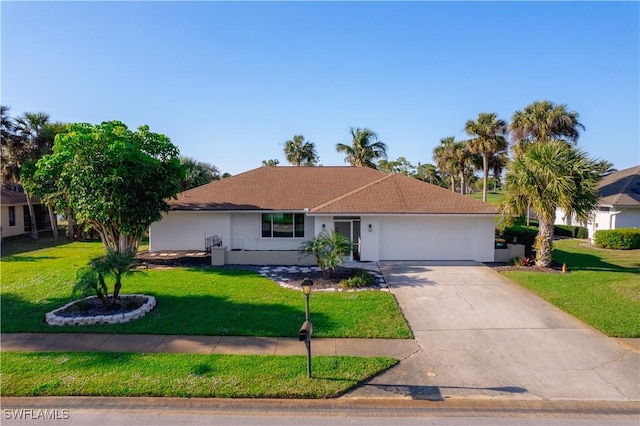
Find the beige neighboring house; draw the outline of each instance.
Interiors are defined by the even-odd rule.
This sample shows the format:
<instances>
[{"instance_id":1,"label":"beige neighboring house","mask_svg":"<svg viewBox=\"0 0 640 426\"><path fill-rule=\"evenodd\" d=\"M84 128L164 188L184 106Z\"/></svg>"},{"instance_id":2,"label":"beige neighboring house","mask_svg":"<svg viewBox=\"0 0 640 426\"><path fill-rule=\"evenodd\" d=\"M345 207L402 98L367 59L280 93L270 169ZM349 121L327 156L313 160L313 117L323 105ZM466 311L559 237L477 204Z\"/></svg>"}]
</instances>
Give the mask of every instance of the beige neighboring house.
<instances>
[{"instance_id":1,"label":"beige neighboring house","mask_svg":"<svg viewBox=\"0 0 640 426\"><path fill-rule=\"evenodd\" d=\"M15 190L8 187L2 187L0 195L1 217L1 232L2 238L24 234L30 232L31 228L26 196L18 186ZM50 229L49 218L45 207L41 205L38 197L32 197L32 201L36 216L36 221L38 225L38 230Z\"/></svg>"},{"instance_id":2,"label":"beige neighboring house","mask_svg":"<svg viewBox=\"0 0 640 426\"><path fill-rule=\"evenodd\" d=\"M589 238L593 239L596 231L623 228L640 228L640 165L612 173L602 178L597 187L600 195L598 208L592 214L587 224L580 224L575 218L568 215L562 209L558 209L556 217L556 224L577 225L586 226L589 232Z\"/></svg>"},{"instance_id":3,"label":"beige neighboring house","mask_svg":"<svg viewBox=\"0 0 640 426\"><path fill-rule=\"evenodd\" d=\"M183 250L206 250L212 237L221 242L225 263L248 264L294 264L300 244L325 231L333 230L347 236L352 242L351 259L365 261L394 260L459 260L494 261L495 209L491 205L415 179L397 174L387 174L370 168L321 166L317 167L278 167L259 168L180 193L175 200L170 200L170 211L150 227L150 251Z\"/></svg>"}]
</instances>

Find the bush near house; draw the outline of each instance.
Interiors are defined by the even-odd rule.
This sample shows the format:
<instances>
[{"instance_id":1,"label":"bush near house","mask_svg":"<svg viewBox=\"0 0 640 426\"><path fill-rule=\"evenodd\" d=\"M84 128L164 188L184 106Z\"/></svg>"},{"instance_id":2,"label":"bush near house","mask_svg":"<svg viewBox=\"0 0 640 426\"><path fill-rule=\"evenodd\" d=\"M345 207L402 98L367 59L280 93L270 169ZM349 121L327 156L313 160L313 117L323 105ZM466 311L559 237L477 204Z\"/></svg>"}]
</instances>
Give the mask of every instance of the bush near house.
<instances>
[{"instance_id":1,"label":"bush near house","mask_svg":"<svg viewBox=\"0 0 640 426\"><path fill-rule=\"evenodd\" d=\"M559 236L563 236L573 238L584 239L588 238L588 231L586 227L579 226L561 225L555 225L554 230L554 234Z\"/></svg>"},{"instance_id":2,"label":"bush near house","mask_svg":"<svg viewBox=\"0 0 640 426\"><path fill-rule=\"evenodd\" d=\"M609 249L626 250L636 249L640 248L640 229L630 228L620 228L620 229L596 231L594 243L597 247Z\"/></svg>"},{"instance_id":3,"label":"bush near house","mask_svg":"<svg viewBox=\"0 0 640 426\"><path fill-rule=\"evenodd\" d=\"M532 249L535 243L535 239L538 233L538 227L527 227L519 225L514 226L508 226L503 229L500 236L508 243L513 243L514 241L525 246L525 254L528 258L532 253Z\"/></svg>"}]
</instances>

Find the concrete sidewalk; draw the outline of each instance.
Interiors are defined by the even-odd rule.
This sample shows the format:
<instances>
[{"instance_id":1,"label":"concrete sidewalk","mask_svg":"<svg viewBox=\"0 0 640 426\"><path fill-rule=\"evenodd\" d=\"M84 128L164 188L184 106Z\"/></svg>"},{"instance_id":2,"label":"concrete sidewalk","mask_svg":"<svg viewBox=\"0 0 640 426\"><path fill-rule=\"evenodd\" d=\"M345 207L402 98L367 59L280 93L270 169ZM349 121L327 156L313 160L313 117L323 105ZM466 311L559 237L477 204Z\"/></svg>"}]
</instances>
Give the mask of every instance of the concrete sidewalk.
<instances>
[{"instance_id":1,"label":"concrete sidewalk","mask_svg":"<svg viewBox=\"0 0 640 426\"><path fill-rule=\"evenodd\" d=\"M77 352L81 351L102 352L183 353L220 354L272 355L306 355L306 346L296 338L276 337L207 336L157 335L74 333L16 333L14 334L0 334L0 351L30 351ZM420 350L417 341L410 339L358 339L336 338L314 338L311 343L312 355L345 355L371 357L376 356L392 357L401 361Z\"/></svg>"}]
</instances>

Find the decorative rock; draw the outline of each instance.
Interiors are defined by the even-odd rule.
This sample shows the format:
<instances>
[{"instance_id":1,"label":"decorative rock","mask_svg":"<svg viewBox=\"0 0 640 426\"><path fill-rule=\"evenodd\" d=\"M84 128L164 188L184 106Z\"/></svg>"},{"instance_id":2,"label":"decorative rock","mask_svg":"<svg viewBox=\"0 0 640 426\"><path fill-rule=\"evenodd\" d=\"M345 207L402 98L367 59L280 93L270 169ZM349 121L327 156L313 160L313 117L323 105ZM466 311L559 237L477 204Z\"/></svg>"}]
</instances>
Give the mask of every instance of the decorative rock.
<instances>
[{"instance_id":1,"label":"decorative rock","mask_svg":"<svg viewBox=\"0 0 640 426\"><path fill-rule=\"evenodd\" d=\"M151 296L136 294L133 295L125 295L121 296L122 300L141 297L146 298L146 302L139 308L130 312L111 315L84 316L80 317L64 317L57 314L75 304L77 302L72 302L67 304L62 307L48 313L44 316L48 325L70 325L99 324L104 323L113 324L122 323L137 319L149 312L156 306L156 299Z\"/></svg>"}]
</instances>

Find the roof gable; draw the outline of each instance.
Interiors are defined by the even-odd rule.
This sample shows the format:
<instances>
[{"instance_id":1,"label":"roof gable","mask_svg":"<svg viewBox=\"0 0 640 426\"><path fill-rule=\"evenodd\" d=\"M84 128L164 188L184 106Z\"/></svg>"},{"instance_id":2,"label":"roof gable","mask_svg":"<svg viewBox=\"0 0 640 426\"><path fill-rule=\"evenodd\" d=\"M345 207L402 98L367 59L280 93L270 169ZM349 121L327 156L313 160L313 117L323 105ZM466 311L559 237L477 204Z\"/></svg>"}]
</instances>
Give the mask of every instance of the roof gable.
<instances>
[{"instance_id":1,"label":"roof gable","mask_svg":"<svg viewBox=\"0 0 640 426\"><path fill-rule=\"evenodd\" d=\"M371 168L343 166L312 166L308 167L279 166L275 167L262 167L178 194L177 199L168 201L172 210L205 210L222 211L253 210L300 210L309 209L310 213L321 214L497 214L493 206L433 185L400 174L387 174Z\"/></svg>"},{"instance_id":2,"label":"roof gable","mask_svg":"<svg viewBox=\"0 0 640 426\"><path fill-rule=\"evenodd\" d=\"M621 206L619 207L631 206L640 207L640 165L612 173L602 178L598 186L600 197L599 203L602 205Z\"/></svg>"}]
</instances>

